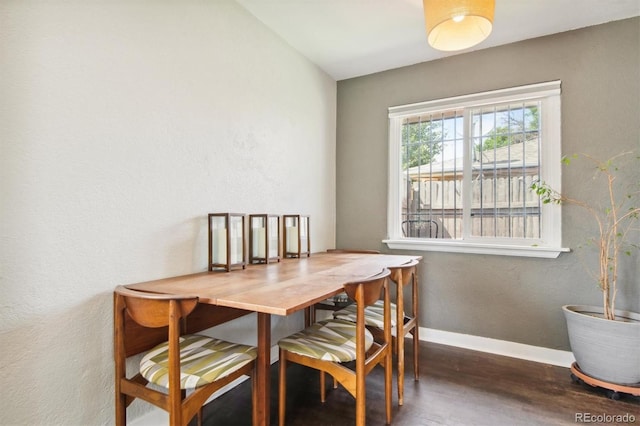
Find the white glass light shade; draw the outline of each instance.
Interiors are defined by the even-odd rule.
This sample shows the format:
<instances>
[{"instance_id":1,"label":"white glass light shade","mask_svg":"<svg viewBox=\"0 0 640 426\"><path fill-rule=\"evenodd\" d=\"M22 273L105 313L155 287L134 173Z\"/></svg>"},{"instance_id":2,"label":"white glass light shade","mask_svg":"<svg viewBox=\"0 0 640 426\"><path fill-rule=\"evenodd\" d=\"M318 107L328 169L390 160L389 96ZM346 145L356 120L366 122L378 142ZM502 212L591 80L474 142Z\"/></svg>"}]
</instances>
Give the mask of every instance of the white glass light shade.
<instances>
[{"instance_id":1,"label":"white glass light shade","mask_svg":"<svg viewBox=\"0 0 640 426\"><path fill-rule=\"evenodd\" d=\"M488 37L492 30L495 6L495 0L423 0L424 12L429 45L436 49L444 51L454 51L469 48L481 42Z\"/></svg>"}]
</instances>

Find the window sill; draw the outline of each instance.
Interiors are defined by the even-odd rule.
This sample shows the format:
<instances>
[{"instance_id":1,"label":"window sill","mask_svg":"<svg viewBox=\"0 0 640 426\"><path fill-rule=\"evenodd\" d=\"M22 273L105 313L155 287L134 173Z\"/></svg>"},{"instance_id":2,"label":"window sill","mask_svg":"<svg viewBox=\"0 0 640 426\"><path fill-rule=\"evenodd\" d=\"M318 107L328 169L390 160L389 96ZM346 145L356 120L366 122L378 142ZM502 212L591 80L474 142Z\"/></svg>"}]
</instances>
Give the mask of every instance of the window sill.
<instances>
[{"instance_id":1,"label":"window sill","mask_svg":"<svg viewBox=\"0 0 640 426\"><path fill-rule=\"evenodd\" d=\"M447 241L441 240L435 241L431 240L405 239L388 239L382 241L391 249L444 252L459 253L482 254L525 257L548 258L557 258L563 252L570 252L569 248L555 247L531 246L465 242L453 240Z\"/></svg>"}]
</instances>

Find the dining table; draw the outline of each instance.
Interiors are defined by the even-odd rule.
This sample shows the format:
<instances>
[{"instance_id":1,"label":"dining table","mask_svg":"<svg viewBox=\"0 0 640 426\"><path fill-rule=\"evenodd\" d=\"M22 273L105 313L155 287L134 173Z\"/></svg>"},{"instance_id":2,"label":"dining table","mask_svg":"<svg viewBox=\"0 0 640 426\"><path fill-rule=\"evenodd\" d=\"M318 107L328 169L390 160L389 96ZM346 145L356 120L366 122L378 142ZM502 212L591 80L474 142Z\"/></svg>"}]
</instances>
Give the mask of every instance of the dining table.
<instances>
[{"instance_id":1,"label":"dining table","mask_svg":"<svg viewBox=\"0 0 640 426\"><path fill-rule=\"evenodd\" d=\"M320 252L297 258L284 258L277 262L247 265L244 269L239 269L228 272L211 271L126 285L128 288L150 292L166 294L182 294L197 295L200 304L212 305L241 313L230 318L253 312L257 313L257 358L254 379L257 392L254 420L260 426L268 425L270 421L270 384L272 315L284 316L306 310L308 319L310 310L315 304L343 292L343 284L375 275L385 268L399 266L413 260L421 260L422 256L336 252Z\"/></svg>"}]
</instances>

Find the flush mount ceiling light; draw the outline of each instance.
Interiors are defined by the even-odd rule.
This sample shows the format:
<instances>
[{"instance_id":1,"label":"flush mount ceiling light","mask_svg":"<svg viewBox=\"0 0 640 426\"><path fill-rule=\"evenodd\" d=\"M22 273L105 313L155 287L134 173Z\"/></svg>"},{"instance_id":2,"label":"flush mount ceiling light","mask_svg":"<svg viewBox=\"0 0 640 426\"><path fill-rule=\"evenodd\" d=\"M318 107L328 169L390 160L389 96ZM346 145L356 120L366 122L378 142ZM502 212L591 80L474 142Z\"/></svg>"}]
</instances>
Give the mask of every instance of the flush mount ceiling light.
<instances>
[{"instance_id":1,"label":"flush mount ceiling light","mask_svg":"<svg viewBox=\"0 0 640 426\"><path fill-rule=\"evenodd\" d=\"M469 48L483 41L491 33L495 6L495 0L423 0L425 18L429 45L436 49L444 51L454 51Z\"/></svg>"}]
</instances>

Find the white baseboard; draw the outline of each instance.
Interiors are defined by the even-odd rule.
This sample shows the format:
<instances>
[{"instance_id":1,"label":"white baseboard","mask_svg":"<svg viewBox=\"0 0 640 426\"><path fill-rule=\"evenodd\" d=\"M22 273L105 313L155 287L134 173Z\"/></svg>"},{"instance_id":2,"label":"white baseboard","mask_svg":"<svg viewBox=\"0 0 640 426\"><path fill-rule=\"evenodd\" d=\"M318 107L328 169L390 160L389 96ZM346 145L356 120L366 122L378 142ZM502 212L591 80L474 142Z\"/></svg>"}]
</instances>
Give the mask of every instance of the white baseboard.
<instances>
[{"instance_id":1,"label":"white baseboard","mask_svg":"<svg viewBox=\"0 0 640 426\"><path fill-rule=\"evenodd\" d=\"M572 352L541 347L483 337L450 332L427 328L420 327L420 340L489 353L559 366L568 368L575 361Z\"/></svg>"},{"instance_id":2,"label":"white baseboard","mask_svg":"<svg viewBox=\"0 0 640 426\"><path fill-rule=\"evenodd\" d=\"M568 368L575 359L570 351L563 351L523 344L489 338L450 332L420 327L420 340L489 353L559 366ZM160 424L168 424L168 413L161 409L153 407L151 411L128 423L132 426L156 426ZM213 394L209 401L214 399L243 382L247 378L240 378ZM271 347L271 364L278 360L278 345Z\"/></svg>"}]
</instances>

